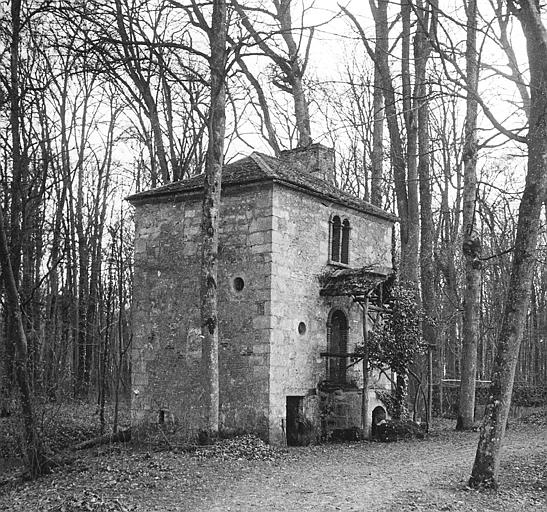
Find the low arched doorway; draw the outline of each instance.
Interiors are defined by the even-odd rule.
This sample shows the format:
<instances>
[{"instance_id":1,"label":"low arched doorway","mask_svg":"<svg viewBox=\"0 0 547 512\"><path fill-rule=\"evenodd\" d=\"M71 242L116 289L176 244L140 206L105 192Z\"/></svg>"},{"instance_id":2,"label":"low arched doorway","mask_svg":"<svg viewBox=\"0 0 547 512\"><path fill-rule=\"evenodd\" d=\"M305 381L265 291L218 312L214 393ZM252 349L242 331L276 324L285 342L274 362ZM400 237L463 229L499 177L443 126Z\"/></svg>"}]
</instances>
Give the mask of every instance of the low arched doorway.
<instances>
[{"instance_id":1,"label":"low arched doorway","mask_svg":"<svg viewBox=\"0 0 547 512\"><path fill-rule=\"evenodd\" d=\"M378 406L373 409L372 414L372 426L371 433L373 438L377 437L379 428L379 426L385 423L387 416L386 410L382 406Z\"/></svg>"}]
</instances>

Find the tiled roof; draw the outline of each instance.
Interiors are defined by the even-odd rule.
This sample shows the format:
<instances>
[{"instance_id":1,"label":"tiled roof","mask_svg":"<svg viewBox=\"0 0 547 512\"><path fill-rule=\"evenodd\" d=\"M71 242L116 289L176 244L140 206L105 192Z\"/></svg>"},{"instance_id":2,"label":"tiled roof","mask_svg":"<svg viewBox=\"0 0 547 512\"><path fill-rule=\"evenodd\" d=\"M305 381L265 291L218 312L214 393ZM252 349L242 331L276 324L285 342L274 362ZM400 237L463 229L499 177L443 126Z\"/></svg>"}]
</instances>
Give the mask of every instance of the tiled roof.
<instances>
[{"instance_id":1,"label":"tiled roof","mask_svg":"<svg viewBox=\"0 0 547 512\"><path fill-rule=\"evenodd\" d=\"M228 164L223 168L222 183L223 188L249 183L273 181L282 185L289 186L353 209L367 213L391 221L396 221L397 217L392 214L337 188L335 185L297 167L292 165L287 161L256 152L237 161ZM157 199L199 191L203 188L205 175L201 174L188 179L171 183L161 187L135 194L127 198L129 202L134 203L148 202Z\"/></svg>"}]
</instances>

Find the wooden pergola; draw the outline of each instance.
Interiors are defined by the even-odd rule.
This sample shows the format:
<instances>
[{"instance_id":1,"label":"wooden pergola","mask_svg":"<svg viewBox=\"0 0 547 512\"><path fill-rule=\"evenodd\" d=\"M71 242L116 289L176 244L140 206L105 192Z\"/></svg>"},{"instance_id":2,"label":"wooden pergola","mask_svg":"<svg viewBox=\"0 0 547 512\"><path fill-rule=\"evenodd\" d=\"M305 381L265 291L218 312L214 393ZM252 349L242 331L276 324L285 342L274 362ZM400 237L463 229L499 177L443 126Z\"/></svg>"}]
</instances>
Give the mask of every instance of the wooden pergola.
<instances>
[{"instance_id":1,"label":"wooden pergola","mask_svg":"<svg viewBox=\"0 0 547 512\"><path fill-rule=\"evenodd\" d=\"M320 295L325 297L342 296L350 297L361 307L363 314L363 353L343 353L345 354L322 352L321 357L334 357L338 358L357 357L361 358L363 367L363 381L362 408L361 413L363 430L366 426L368 415L368 382L369 378L368 365L368 349L367 344L369 320L374 326L384 314L390 314L390 310L384 306L384 286L389 284L393 278L391 273L380 271L372 267L363 267L361 268L339 268L320 276Z\"/></svg>"},{"instance_id":2,"label":"wooden pergola","mask_svg":"<svg viewBox=\"0 0 547 512\"><path fill-rule=\"evenodd\" d=\"M376 291L377 298L381 304L382 296L382 285L390 279L392 274L376 270L372 267L363 267L361 268L339 268L324 274L319 278L321 287L320 292L320 296L350 296L357 302L366 298L372 299L372 294Z\"/></svg>"}]
</instances>

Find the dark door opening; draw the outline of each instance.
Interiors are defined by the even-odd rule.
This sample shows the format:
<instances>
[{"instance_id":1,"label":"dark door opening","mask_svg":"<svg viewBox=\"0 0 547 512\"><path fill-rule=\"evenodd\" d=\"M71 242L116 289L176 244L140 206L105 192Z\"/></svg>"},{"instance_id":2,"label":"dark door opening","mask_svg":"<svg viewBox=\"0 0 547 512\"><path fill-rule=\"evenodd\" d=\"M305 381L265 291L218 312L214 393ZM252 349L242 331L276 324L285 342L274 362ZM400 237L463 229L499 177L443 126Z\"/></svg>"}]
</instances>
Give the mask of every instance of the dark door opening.
<instances>
[{"instance_id":1,"label":"dark door opening","mask_svg":"<svg viewBox=\"0 0 547 512\"><path fill-rule=\"evenodd\" d=\"M386 411L382 406L378 406L373 409L372 414L372 426L371 433L373 438L378 437L380 426L386 422Z\"/></svg>"},{"instance_id":2,"label":"dark door opening","mask_svg":"<svg viewBox=\"0 0 547 512\"><path fill-rule=\"evenodd\" d=\"M300 442L299 439L299 431L298 426L300 417L303 413L303 397L299 396L286 396L286 440L288 446L298 446Z\"/></svg>"}]
</instances>

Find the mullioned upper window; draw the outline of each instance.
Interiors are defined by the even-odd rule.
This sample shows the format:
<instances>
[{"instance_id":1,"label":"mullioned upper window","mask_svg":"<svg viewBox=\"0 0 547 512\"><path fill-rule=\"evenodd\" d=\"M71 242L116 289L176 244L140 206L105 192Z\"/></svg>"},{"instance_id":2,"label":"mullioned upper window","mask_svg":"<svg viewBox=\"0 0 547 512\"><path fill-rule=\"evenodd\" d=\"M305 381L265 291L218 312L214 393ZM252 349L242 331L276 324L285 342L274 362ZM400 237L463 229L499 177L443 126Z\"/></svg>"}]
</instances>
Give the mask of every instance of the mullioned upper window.
<instances>
[{"instance_id":1,"label":"mullioned upper window","mask_svg":"<svg viewBox=\"0 0 547 512\"><path fill-rule=\"evenodd\" d=\"M333 263L339 263L347 265L349 264L349 253L350 231L351 229L349 220L347 218L343 219L338 215L334 215L330 221L330 249L329 260Z\"/></svg>"}]
</instances>

